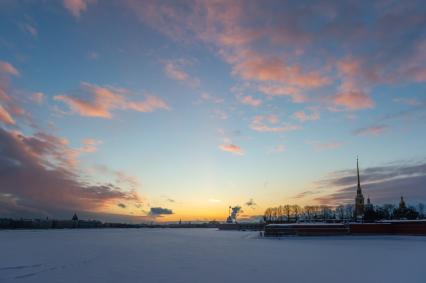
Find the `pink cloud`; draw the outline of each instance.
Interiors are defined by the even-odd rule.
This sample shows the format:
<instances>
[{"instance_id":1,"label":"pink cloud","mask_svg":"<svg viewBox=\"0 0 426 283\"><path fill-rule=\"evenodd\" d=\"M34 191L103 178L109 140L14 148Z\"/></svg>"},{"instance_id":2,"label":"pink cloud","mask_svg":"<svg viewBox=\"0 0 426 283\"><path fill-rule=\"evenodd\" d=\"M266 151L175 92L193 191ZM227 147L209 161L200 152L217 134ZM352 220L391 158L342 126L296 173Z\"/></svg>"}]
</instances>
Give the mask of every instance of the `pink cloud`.
<instances>
[{"instance_id":1,"label":"pink cloud","mask_svg":"<svg viewBox=\"0 0 426 283\"><path fill-rule=\"evenodd\" d=\"M347 57L337 62L337 68L339 72L342 76L349 76L353 77L358 76L362 71L361 64L360 60L353 57Z\"/></svg>"},{"instance_id":2,"label":"pink cloud","mask_svg":"<svg viewBox=\"0 0 426 283\"><path fill-rule=\"evenodd\" d=\"M206 92L203 92L201 95L201 99L207 102L210 102L216 104L220 104L224 102L224 99L219 97L216 97Z\"/></svg>"},{"instance_id":3,"label":"pink cloud","mask_svg":"<svg viewBox=\"0 0 426 283\"><path fill-rule=\"evenodd\" d=\"M244 153L242 149L238 146L233 144L223 144L218 147L223 151L229 152L233 154L240 155L244 155Z\"/></svg>"},{"instance_id":4,"label":"pink cloud","mask_svg":"<svg viewBox=\"0 0 426 283\"><path fill-rule=\"evenodd\" d=\"M331 98L333 104L336 106L342 107L349 110L357 110L361 109L372 108L374 107L374 102L369 96L362 92L356 91L348 91L350 92L345 92L339 93L335 95Z\"/></svg>"},{"instance_id":5,"label":"pink cloud","mask_svg":"<svg viewBox=\"0 0 426 283\"><path fill-rule=\"evenodd\" d=\"M40 92L36 92L31 95L31 100L32 100L38 104L41 105L43 102L45 98L45 97L44 93Z\"/></svg>"},{"instance_id":6,"label":"pink cloud","mask_svg":"<svg viewBox=\"0 0 426 283\"><path fill-rule=\"evenodd\" d=\"M166 75L175 80L179 80L183 81L188 79L189 77L189 75L178 67L177 65L171 62L169 62L165 64L164 68Z\"/></svg>"},{"instance_id":7,"label":"pink cloud","mask_svg":"<svg viewBox=\"0 0 426 283\"><path fill-rule=\"evenodd\" d=\"M0 73L8 74L17 76L19 73L17 69L12 65L9 63L4 61L0 61Z\"/></svg>"},{"instance_id":8,"label":"pink cloud","mask_svg":"<svg viewBox=\"0 0 426 283\"><path fill-rule=\"evenodd\" d=\"M131 101L125 96L129 91L121 89L116 89L109 87L102 87L87 83L82 83L82 87L84 98L82 96L62 95L55 96L54 99L66 103L74 112L84 116L93 117L108 118L112 118L112 110L119 109L127 110L128 109L140 112L151 112L160 109L170 109L166 102L159 98L151 95L147 95L144 101L137 102Z\"/></svg>"},{"instance_id":9,"label":"pink cloud","mask_svg":"<svg viewBox=\"0 0 426 283\"><path fill-rule=\"evenodd\" d=\"M97 165L95 168L96 174L100 173L107 176L112 176L115 180L115 181L118 185L126 187L132 190L136 190L140 188L142 186L140 182L137 177L129 175L122 171L118 170L113 170L105 166L101 165Z\"/></svg>"},{"instance_id":10,"label":"pink cloud","mask_svg":"<svg viewBox=\"0 0 426 283\"><path fill-rule=\"evenodd\" d=\"M18 76L19 72L14 66L9 63L4 61L0 61L0 108L0 119L3 123L11 125L15 124L18 117L23 117L27 121L31 122L31 118L30 114L21 107L19 105L17 102L19 98L19 93L14 91L10 86L11 82L11 76Z\"/></svg>"},{"instance_id":11,"label":"pink cloud","mask_svg":"<svg viewBox=\"0 0 426 283\"><path fill-rule=\"evenodd\" d=\"M78 161L79 151L70 147L68 139L56 136L43 132L38 132L31 136L27 137L20 133L15 133L16 137L21 140L23 145L24 145L28 155L31 155L35 158L39 159L39 163L46 167L67 168L69 169L77 167Z\"/></svg>"},{"instance_id":12,"label":"pink cloud","mask_svg":"<svg viewBox=\"0 0 426 283\"><path fill-rule=\"evenodd\" d=\"M0 106L0 121L1 121L5 124L14 125L15 123L14 119L12 117L6 109L1 105Z\"/></svg>"},{"instance_id":13,"label":"pink cloud","mask_svg":"<svg viewBox=\"0 0 426 283\"><path fill-rule=\"evenodd\" d=\"M98 146L102 144L102 141L94 139L86 138L88 139L84 139L82 143L83 145L83 146L80 150L81 152L88 153L92 153L97 151L98 147Z\"/></svg>"},{"instance_id":14,"label":"pink cloud","mask_svg":"<svg viewBox=\"0 0 426 283\"><path fill-rule=\"evenodd\" d=\"M424 67L417 67L419 68L414 68L409 70L409 73L412 73L414 78L417 82L425 82L426 80L426 68Z\"/></svg>"},{"instance_id":15,"label":"pink cloud","mask_svg":"<svg viewBox=\"0 0 426 283\"><path fill-rule=\"evenodd\" d=\"M282 123L281 125L275 126L268 125L268 124L264 122L269 122L270 124L274 124L274 125L279 123L279 120L277 116L273 115L265 116L260 115L255 117L254 118L250 124L250 127L254 130L260 132L285 132L299 130L300 126L287 123Z\"/></svg>"},{"instance_id":16,"label":"pink cloud","mask_svg":"<svg viewBox=\"0 0 426 283\"><path fill-rule=\"evenodd\" d=\"M415 45L409 57L405 59L405 62L398 67L395 74L390 78L393 82L394 81L401 78L408 81L422 82L426 82L426 68L425 64L426 60L426 55L424 51L426 48L426 40L424 39L418 42Z\"/></svg>"},{"instance_id":17,"label":"pink cloud","mask_svg":"<svg viewBox=\"0 0 426 283\"><path fill-rule=\"evenodd\" d=\"M248 56L233 66L233 73L238 75L247 80L252 80L266 82L280 82L290 86L305 88L320 87L330 83L330 79L321 75L319 72L303 72L301 65L288 65L279 58L269 57L251 52L247 55Z\"/></svg>"},{"instance_id":18,"label":"pink cloud","mask_svg":"<svg viewBox=\"0 0 426 283\"><path fill-rule=\"evenodd\" d=\"M248 95L246 96L242 96L238 98L239 100L242 104L246 104L255 107L260 106L262 104L262 100L260 99L253 98L252 96Z\"/></svg>"},{"instance_id":19,"label":"pink cloud","mask_svg":"<svg viewBox=\"0 0 426 283\"><path fill-rule=\"evenodd\" d=\"M144 101L140 102L127 102L126 108L124 109L131 109L140 112L152 112L158 109L170 110L168 109L170 109L167 103L163 100L155 96L149 95L147 95Z\"/></svg>"},{"instance_id":20,"label":"pink cloud","mask_svg":"<svg viewBox=\"0 0 426 283\"><path fill-rule=\"evenodd\" d=\"M320 114L318 110L319 109L312 109L310 114L306 114L304 111L299 111L293 114L293 116L296 120L297 119L302 122L318 120L320 119Z\"/></svg>"},{"instance_id":21,"label":"pink cloud","mask_svg":"<svg viewBox=\"0 0 426 283\"><path fill-rule=\"evenodd\" d=\"M167 76L172 79L175 80L183 82L192 87L197 87L201 84L200 83L199 79L191 76L183 69L184 67L192 64L189 60L181 59L178 60L168 61L165 62L164 67L164 71Z\"/></svg>"},{"instance_id":22,"label":"pink cloud","mask_svg":"<svg viewBox=\"0 0 426 283\"><path fill-rule=\"evenodd\" d=\"M82 12L83 12L86 10L89 3L96 2L93 0L64 0L63 3L64 7L74 16L78 18Z\"/></svg>"},{"instance_id":23,"label":"pink cloud","mask_svg":"<svg viewBox=\"0 0 426 283\"><path fill-rule=\"evenodd\" d=\"M264 119L268 121L268 122L272 124L276 124L279 123L279 117L277 115L271 114L269 115L263 116Z\"/></svg>"},{"instance_id":24,"label":"pink cloud","mask_svg":"<svg viewBox=\"0 0 426 283\"><path fill-rule=\"evenodd\" d=\"M288 96L292 98L292 101L298 103L304 102L308 99L303 95L301 94L299 89L295 87L280 85L274 84L276 85L260 85L258 88L261 92L269 96Z\"/></svg>"},{"instance_id":25,"label":"pink cloud","mask_svg":"<svg viewBox=\"0 0 426 283\"><path fill-rule=\"evenodd\" d=\"M354 131L354 135L361 136L377 136L382 134L388 130L390 128L386 125L376 125L371 127L356 129L358 130Z\"/></svg>"}]
</instances>

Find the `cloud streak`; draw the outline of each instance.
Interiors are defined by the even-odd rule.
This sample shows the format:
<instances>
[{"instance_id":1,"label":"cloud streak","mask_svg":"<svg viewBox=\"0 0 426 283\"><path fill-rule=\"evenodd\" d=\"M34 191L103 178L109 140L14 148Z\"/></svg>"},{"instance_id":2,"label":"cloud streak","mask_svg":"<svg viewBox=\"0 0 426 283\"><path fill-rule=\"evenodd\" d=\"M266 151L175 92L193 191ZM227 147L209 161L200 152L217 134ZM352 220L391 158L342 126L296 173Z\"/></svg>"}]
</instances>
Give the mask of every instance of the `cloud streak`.
<instances>
[{"instance_id":1,"label":"cloud streak","mask_svg":"<svg viewBox=\"0 0 426 283\"><path fill-rule=\"evenodd\" d=\"M311 113L307 114L306 115L305 111L299 111L294 113L293 116L293 117L301 122L312 121L319 120L320 118L320 114L318 110L319 109L311 109Z\"/></svg>"},{"instance_id":2,"label":"cloud streak","mask_svg":"<svg viewBox=\"0 0 426 283\"><path fill-rule=\"evenodd\" d=\"M60 101L68 105L73 112L82 116L103 118L108 119L112 118L112 111L117 109L126 110L131 110L141 112L152 112L159 109L168 110L170 108L166 102L156 96L146 95L144 101L133 101L128 99L129 91L124 89L117 89L109 87L103 87L87 83L81 83L81 91L79 95L58 95L54 97L55 100Z\"/></svg>"},{"instance_id":3,"label":"cloud streak","mask_svg":"<svg viewBox=\"0 0 426 283\"><path fill-rule=\"evenodd\" d=\"M19 74L18 70L11 64L7 62L3 61L0 61L0 73L11 75L18 76Z\"/></svg>"},{"instance_id":4,"label":"cloud streak","mask_svg":"<svg viewBox=\"0 0 426 283\"><path fill-rule=\"evenodd\" d=\"M230 144L223 144L219 146L219 147L222 151L229 152L236 155L244 155L244 152L241 147L234 144L228 143Z\"/></svg>"},{"instance_id":5,"label":"cloud streak","mask_svg":"<svg viewBox=\"0 0 426 283\"><path fill-rule=\"evenodd\" d=\"M261 115L257 115L259 116L255 116L250 124L250 127L254 130L258 132L286 132L298 130L301 128L300 126L288 123L279 123L279 118L274 115L265 116Z\"/></svg>"},{"instance_id":6,"label":"cloud streak","mask_svg":"<svg viewBox=\"0 0 426 283\"><path fill-rule=\"evenodd\" d=\"M13 125L15 124L15 121L6 109L1 105L0 106L0 121L4 123L4 124Z\"/></svg>"},{"instance_id":7,"label":"cloud streak","mask_svg":"<svg viewBox=\"0 0 426 283\"><path fill-rule=\"evenodd\" d=\"M372 126L364 128L360 128L354 131L353 134L357 136L378 136L384 133L388 130L389 127L386 125L376 125Z\"/></svg>"},{"instance_id":8,"label":"cloud streak","mask_svg":"<svg viewBox=\"0 0 426 283\"><path fill-rule=\"evenodd\" d=\"M189 60L181 59L177 60L170 60L165 62L164 65L164 71L167 76L172 79L178 81L180 81L186 84L191 87L195 88L199 86L200 82L198 78L192 76L184 70L185 67L192 64Z\"/></svg>"}]
</instances>

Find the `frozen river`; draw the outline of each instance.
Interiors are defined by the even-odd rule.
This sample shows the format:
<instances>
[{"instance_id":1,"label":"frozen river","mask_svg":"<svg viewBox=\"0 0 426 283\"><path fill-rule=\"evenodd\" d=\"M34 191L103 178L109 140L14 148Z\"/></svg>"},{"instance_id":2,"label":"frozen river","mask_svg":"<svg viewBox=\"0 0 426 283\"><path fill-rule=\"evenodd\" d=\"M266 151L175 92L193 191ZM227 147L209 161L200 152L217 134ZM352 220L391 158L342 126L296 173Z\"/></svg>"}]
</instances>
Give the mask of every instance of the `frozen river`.
<instances>
[{"instance_id":1,"label":"frozen river","mask_svg":"<svg viewBox=\"0 0 426 283\"><path fill-rule=\"evenodd\" d=\"M382 237L329 237L266 239L260 238L258 232L220 231L213 229L96 229L94 230L78 230L0 231L0 282L140 282L272 282L326 282L363 283L376 282L397 283L426 282L426 237L400 237L396 236Z\"/></svg>"}]
</instances>

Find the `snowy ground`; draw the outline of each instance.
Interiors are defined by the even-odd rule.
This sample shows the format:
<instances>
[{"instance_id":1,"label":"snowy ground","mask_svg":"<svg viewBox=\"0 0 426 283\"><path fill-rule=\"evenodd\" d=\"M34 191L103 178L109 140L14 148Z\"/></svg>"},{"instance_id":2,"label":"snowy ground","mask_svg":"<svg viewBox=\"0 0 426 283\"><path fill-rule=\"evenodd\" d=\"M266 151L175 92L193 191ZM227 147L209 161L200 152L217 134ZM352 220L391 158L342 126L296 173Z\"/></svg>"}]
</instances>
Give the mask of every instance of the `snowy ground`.
<instances>
[{"instance_id":1,"label":"snowy ground","mask_svg":"<svg viewBox=\"0 0 426 283\"><path fill-rule=\"evenodd\" d=\"M51 230L29 231L0 231L0 282L145 282L272 282L325 282L330 283L373 282L426 283L426 237L401 237L397 236L377 237L327 237L267 239L258 237L258 232L219 231L212 229L106 229L102 230Z\"/></svg>"}]
</instances>

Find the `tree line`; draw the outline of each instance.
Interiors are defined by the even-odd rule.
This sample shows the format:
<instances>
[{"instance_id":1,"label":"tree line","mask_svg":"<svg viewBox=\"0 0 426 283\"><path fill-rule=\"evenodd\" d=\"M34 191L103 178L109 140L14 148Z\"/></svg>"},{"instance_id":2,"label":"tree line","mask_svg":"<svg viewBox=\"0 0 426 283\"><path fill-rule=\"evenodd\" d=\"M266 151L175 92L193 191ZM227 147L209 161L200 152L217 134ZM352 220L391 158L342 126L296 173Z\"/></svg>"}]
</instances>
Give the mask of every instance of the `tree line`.
<instances>
[{"instance_id":1,"label":"tree line","mask_svg":"<svg viewBox=\"0 0 426 283\"><path fill-rule=\"evenodd\" d=\"M298 205L287 205L289 204L268 208L265 210L263 218L266 223L282 223L305 222L343 222L355 220L355 207L353 204L339 205L335 207L324 205L309 205L302 207ZM425 219L425 205L421 203L416 206L405 207L401 208L392 204L376 205L366 205L364 211L364 221L371 222L381 220L406 219Z\"/></svg>"}]
</instances>

